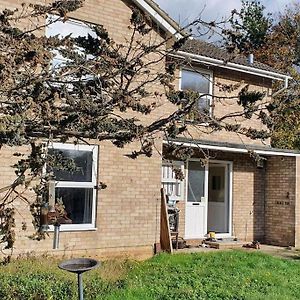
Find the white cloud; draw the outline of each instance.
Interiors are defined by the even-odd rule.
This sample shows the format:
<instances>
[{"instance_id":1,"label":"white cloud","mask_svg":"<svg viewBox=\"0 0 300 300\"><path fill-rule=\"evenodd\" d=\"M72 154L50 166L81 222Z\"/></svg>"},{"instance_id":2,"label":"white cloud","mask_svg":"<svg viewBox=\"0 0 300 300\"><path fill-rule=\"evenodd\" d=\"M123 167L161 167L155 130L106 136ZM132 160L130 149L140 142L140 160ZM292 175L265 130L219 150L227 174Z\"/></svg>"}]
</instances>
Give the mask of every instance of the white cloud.
<instances>
[{"instance_id":1,"label":"white cloud","mask_svg":"<svg viewBox=\"0 0 300 300\"><path fill-rule=\"evenodd\" d=\"M170 16L183 25L187 24L196 18L202 12L201 16L205 21L219 20L225 17L228 17L233 9L239 9L241 6L241 0L155 0L161 7L163 9L170 14ZM275 13L279 11L283 11L284 7L298 0L262 0L260 2L266 7L267 12Z\"/></svg>"}]
</instances>

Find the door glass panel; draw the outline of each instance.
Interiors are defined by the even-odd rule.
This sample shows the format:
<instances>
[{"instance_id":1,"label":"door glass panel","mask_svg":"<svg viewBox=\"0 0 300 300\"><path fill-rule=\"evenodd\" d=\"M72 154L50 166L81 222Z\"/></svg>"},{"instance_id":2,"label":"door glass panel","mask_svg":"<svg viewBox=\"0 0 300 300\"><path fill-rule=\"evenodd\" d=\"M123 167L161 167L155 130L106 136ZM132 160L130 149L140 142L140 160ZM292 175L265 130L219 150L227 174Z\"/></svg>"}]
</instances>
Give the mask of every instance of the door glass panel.
<instances>
[{"instance_id":1,"label":"door glass panel","mask_svg":"<svg viewBox=\"0 0 300 300\"><path fill-rule=\"evenodd\" d=\"M209 175L210 173L209 180L209 202L225 202L225 167L223 166L211 166L209 170Z\"/></svg>"},{"instance_id":2,"label":"door glass panel","mask_svg":"<svg viewBox=\"0 0 300 300\"><path fill-rule=\"evenodd\" d=\"M227 166L219 164L209 164L209 171L208 208L208 221L207 219L208 228L207 226L208 231L213 231L217 233L229 233L229 187L228 180L229 170Z\"/></svg>"},{"instance_id":3,"label":"door glass panel","mask_svg":"<svg viewBox=\"0 0 300 300\"><path fill-rule=\"evenodd\" d=\"M190 202L201 202L201 197L205 197L205 169L201 162L189 162L188 168L188 194L187 201Z\"/></svg>"}]
</instances>

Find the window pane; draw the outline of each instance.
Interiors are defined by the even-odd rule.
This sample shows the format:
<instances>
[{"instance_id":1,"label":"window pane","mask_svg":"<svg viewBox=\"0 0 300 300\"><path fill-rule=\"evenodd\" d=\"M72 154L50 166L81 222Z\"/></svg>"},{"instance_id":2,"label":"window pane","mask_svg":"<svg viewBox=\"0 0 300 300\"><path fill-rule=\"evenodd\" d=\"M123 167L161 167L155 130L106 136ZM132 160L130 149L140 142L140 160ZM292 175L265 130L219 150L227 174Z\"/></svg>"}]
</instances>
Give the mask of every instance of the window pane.
<instances>
[{"instance_id":1,"label":"window pane","mask_svg":"<svg viewBox=\"0 0 300 300\"><path fill-rule=\"evenodd\" d=\"M92 223L92 216L93 194L93 188L56 188L56 200L61 199L65 207L67 223L76 224L88 224Z\"/></svg>"},{"instance_id":2,"label":"window pane","mask_svg":"<svg viewBox=\"0 0 300 300\"><path fill-rule=\"evenodd\" d=\"M87 37L89 35L95 38L98 36L95 33L90 27L83 23L78 21L73 20L65 21L66 22L61 21L54 21L59 18L56 16L48 16L47 23L50 23L46 28L46 36L49 37L58 35L60 39L69 35L73 38L80 37ZM53 70L54 69L65 66L68 59L64 57L56 50L53 51L54 57L52 63ZM78 53L83 53L83 49L79 47L76 47ZM88 60L92 58L91 55L87 55Z\"/></svg>"},{"instance_id":3,"label":"window pane","mask_svg":"<svg viewBox=\"0 0 300 300\"><path fill-rule=\"evenodd\" d=\"M205 196L204 192L205 180L205 169L200 162L189 162L188 168L188 196L187 201L192 202L201 202L201 197Z\"/></svg>"},{"instance_id":4,"label":"window pane","mask_svg":"<svg viewBox=\"0 0 300 300\"><path fill-rule=\"evenodd\" d=\"M210 98L208 97L200 97L197 102L197 109L201 112L208 113L210 109Z\"/></svg>"},{"instance_id":5,"label":"window pane","mask_svg":"<svg viewBox=\"0 0 300 300\"><path fill-rule=\"evenodd\" d=\"M210 166L209 173L210 171L209 186L209 201L212 202L225 202L225 195L226 191L225 186L225 180L226 170L224 166Z\"/></svg>"},{"instance_id":6,"label":"window pane","mask_svg":"<svg viewBox=\"0 0 300 300\"><path fill-rule=\"evenodd\" d=\"M210 89L209 90L210 84L210 76L207 74L203 74L192 71L184 70L182 70L181 87L182 90L191 90L196 91L200 93L209 93Z\"/></svg>"},{"instance_id":7,"label":"window pane","mask_svg":"<svg viewBox=\"0 0 300 300\"><path fill-rule=\"evenodd\" d=\"M46 30L46 34L48 37L51 36L59 35L60 38L66 37L67 35L71 34L71 37L88 36L89 33L91 36L96 37L96 35L92 29L84 23L80 22L73 21L71 20L72 21L67 21L65 22L61 21L57 21L47 26ZM49 22L57 19L57 16L49 16L47 21Z\"/></svg>"},{"instance_id":8,"label":"window pane","mask_svg":"<svg viewBox=\"0 0 300 300\"><path fill-rule=\"evenodd\" d=\"M67 170L59 170L55 169L54 172L55 180L60 181L68 181L87 182L91 182L92 180L93 152L91 151L71 150L61 149L54 149L57 151L65 158L73 159L77 169L72 172ZM49 153L51 153L52 149L49 149Z\"/></svg>"}]
</instances>

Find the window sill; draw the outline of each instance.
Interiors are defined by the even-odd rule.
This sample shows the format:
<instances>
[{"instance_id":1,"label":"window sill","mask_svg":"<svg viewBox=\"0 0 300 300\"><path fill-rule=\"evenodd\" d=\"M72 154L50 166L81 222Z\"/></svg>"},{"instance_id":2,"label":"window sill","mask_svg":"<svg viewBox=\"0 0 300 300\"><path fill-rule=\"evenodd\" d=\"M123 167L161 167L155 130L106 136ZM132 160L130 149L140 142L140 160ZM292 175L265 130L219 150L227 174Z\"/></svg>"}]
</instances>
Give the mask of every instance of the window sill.
<instances>
[{"instance_id":1,"label":"window sill","mask_svg":"<svg viewBox=\"0 0 300 300\"><path fill-rule=\"evenodd\" d=\"M198 126L196 125L208 127L209 125L209 123L207 122L201 122L190 120L185 120L183 121L179 120L178 123L180 123L180 124L184 122L188 125L194 125Z\"/></svg>"},{"instance_id":2,"label":"window sill","mask_svg":"<svg viewBox=\"0 0 300 300\"><path fill-rule=\"evenodd\" d=\"M185 122L189 125L196 125L207 126L205 127L209 126L209 123L207 122L203 122L191 120L186 120Z\"/></svg>"},{"instance_id":3,"label":"window sill","mask_svg":"<svg viewBox=\"0 0 300 300\"><path fill-rule=\"evenodd\" d=\"M88 224L88 225L68 225L61 225L59 231L62 232L72 232L89 231L97 231L98 229L92 225ZM51 233L54 232L54 225L50 225L48 230L46 231Z\"/></svg>"}]
</instances>

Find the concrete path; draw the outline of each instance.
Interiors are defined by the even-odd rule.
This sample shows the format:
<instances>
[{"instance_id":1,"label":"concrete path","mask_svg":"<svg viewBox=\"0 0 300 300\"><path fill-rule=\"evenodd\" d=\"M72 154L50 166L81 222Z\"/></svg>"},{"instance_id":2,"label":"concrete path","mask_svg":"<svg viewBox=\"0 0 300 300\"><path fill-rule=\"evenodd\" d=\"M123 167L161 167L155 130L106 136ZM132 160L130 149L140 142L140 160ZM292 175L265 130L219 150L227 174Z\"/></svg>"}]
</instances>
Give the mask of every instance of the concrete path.
<instances>
[{"instance_id":1,"label":"concrete path","mask_svg":"<svg viewBox=\"0 0 300 300\"><path fill-rule=\"evenodd\" d=\"M299 260L300 262L300 251L293 248L282 247L267 245L261 245L259 250L253 249L251 248L235 247L234 250L240 250L252 252L262 252L273 256L282 258L287 259ZM202 253L214 251L229 251L233 249L221 249L221 250L213 248L191 247L193 248L188 248L176 250L175 249L174 253Z\"/></svg>"}]
</instances>

